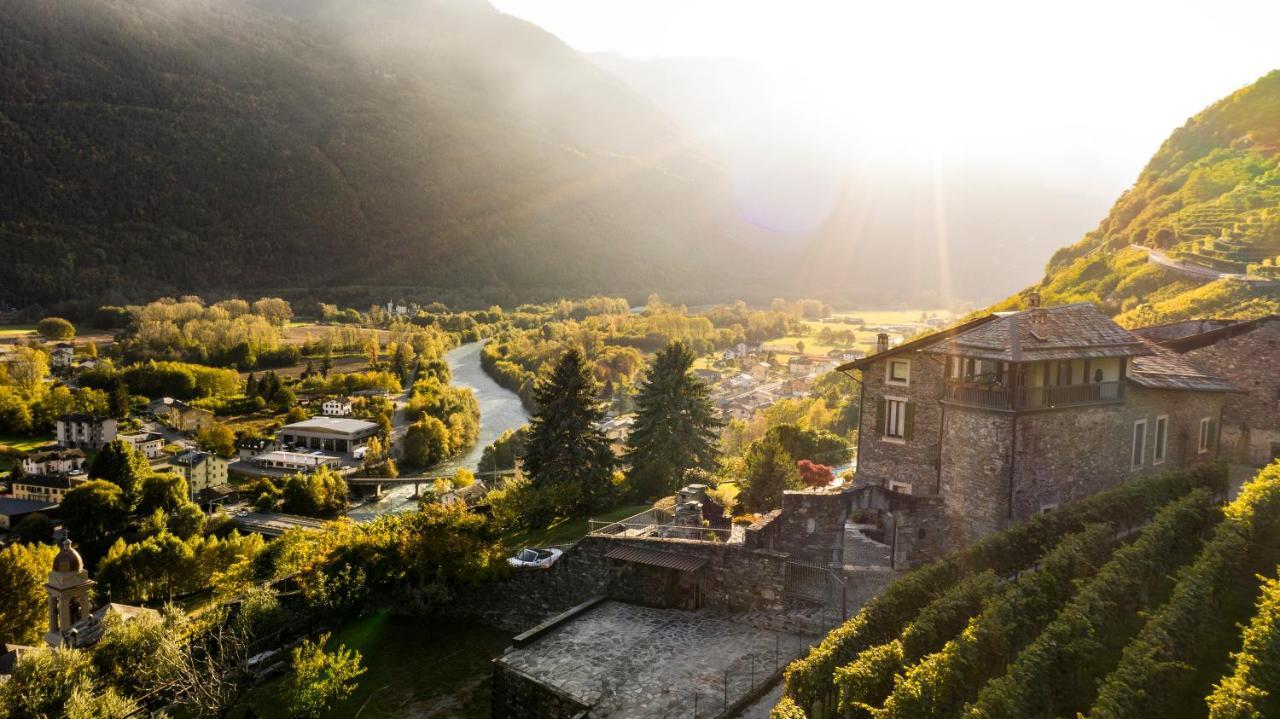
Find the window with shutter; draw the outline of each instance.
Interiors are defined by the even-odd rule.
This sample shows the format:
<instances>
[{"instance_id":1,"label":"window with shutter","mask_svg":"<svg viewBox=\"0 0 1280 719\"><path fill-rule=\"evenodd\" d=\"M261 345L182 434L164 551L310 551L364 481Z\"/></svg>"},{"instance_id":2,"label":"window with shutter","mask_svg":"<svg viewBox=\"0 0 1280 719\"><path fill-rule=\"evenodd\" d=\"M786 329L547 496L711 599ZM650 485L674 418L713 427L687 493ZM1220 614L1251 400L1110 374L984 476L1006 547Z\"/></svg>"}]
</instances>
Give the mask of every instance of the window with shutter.
<instances>
[{"instance_id":1,"label":"window with shutter","mask_svg":"<svg viewBox=\"0 0 1280 719\"><path fill-rule=\"evenodd\" d=\"M881 436L886 439L899 440L906 440L909 422L909 415L912 410L910 403L904 398L887 397L882 400L883 406L881 425Z\"/></svg>"}]
</instances>

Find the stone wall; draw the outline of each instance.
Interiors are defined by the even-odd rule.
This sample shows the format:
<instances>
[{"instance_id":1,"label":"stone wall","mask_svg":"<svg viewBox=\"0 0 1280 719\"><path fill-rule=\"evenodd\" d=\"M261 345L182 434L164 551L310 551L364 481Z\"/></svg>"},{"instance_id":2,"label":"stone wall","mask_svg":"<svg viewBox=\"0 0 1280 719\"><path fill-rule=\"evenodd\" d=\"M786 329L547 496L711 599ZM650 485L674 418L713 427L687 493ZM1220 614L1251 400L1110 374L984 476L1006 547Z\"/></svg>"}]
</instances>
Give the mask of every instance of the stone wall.
<instances>
[{"instance_id":1,"label":"stone wall","mask_svg":"<svg viewBox=\"0 0 1280 719\"><path fill-rule=\"evenodd\" d=\"M937 491L939 448L942 410L938 400L943 396L944 368L940 357L916 351L894 354L891 359L910 361L909 384L905 386L886 384L887 360L876 361L863 371L863 409L859 423L858 466L859 481L886 484L890 480L911 484L912 494L933 494ZM878 400L886 395L906 398L914 408L910 440L904 441L883 438L878 430Z\"/></svg>"},{"instance_id":2,"label":"stone wall","mask_svg":"<svg viewBox=\"0 0 1280 719\"><path fill-rule=\"evenodd\" d=\"M1220 447L1223 454L1231 463L1258 466L1267 463L1280 449L1280 320L1262 321L1255 330L1221 340L1212 345L1192 350L1184 355L1195 364L1233 382L1248 394L1230 394L1225 398L1221 422Z\"/></svg>"},{"instance_id":3,"label":"stone wall","mask_svg":"<svg viewBox=\"0 0 1280 719\"><path fill-rule=\"evenodd\" d=\"M942 449L941 493L946 511L945 542L950 546L959 546L1004 528L1007 523L1013 432L1014 414L948 406L945 413Z\"/></svg>"},{"instance_id":4,"label":"stone wall","mask_svg":"<svg viewBox=\"0 0 1280 719\"><path fill-rule=\"evenodd\" d=\"M789 554L793 559L813 564L842 566L843 560L844 526L849 514L850 490L843 492L802 491L784 491L781 514L773 522L778 525L772 546L774 550Z\"/></svg>"},{"instance_id":5,"label":"stone wall","mask_svg":"<svg viewBox=\"0 0 1280 719\"><path fill-rule=\"evenodd\" d=\"M492 699L491 716L515 719L568 719L578 717L586 717L589 707L551 686L537 681L521 672L506 665L500 661L494 661L493 666L491 695Z\"/></svg>"}]
</instances>

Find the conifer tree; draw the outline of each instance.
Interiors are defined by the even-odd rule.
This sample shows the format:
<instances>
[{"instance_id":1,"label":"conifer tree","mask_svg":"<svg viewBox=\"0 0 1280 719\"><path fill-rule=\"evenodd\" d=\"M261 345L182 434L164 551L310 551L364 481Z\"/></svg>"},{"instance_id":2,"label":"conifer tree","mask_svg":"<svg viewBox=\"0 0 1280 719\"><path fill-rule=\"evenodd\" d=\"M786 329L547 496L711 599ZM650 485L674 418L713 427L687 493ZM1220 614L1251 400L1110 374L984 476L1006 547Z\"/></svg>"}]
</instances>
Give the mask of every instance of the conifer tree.
<instances>
[{"instance_id":1,"label":"conifer tree","mask_svg":"<svg viewBox=\"0 0 1280 719\"><path fill-rule=\"evenodd\" d=\"M130 397L127 385L120 377L114 377L109 388L108 401L109 414L113 418L119 420L127 418L130 413Z\"/></svg>"},{"instance_id":2,"label":"conifer tree","mask_svg":"<svg viewBox=\"0 0 1280 719\"><path fill-rule=\"evenodd\" d=\"M607 499L614 459L608 440L599 426L604 415L596 400L598 388L581 351L575 348L565 352L557 363L551 377L538 382L534 394L539 411L532 419L524 462L524 467L535 488L571 487L580 491L580 509L598 506Z\"/></svg>"},{"instance_id":3,"label":"conifer tree","mask_svg":"<svg viewBox=\"0 0 1280 719\"><path fill-rule=\"evenodd\" d=\"M629 478L632 487L640 496L651 498L667 495L678 489L686 471L694 468L712 470L716 462L718 421L714 415L707 386L690 373L694 358L692 351L681 342L673 341L657 354L636 396L636 418L629 435L624 461L630 465Z\"/></svg>"},{"instance_id":4,"label":"conifer tree","mask_svg":"<svg viewBox=\"0 0 1280 719\"><path fill-rule=\"evenodd\" d=\"M145 456L124 440L116 439L104 447L93 460L89 472L90 477L97 479L104 479L120 487L127 507L132 507L138 500L143 479L151 473L150 466Z\"/></svg>"}]
</instances>

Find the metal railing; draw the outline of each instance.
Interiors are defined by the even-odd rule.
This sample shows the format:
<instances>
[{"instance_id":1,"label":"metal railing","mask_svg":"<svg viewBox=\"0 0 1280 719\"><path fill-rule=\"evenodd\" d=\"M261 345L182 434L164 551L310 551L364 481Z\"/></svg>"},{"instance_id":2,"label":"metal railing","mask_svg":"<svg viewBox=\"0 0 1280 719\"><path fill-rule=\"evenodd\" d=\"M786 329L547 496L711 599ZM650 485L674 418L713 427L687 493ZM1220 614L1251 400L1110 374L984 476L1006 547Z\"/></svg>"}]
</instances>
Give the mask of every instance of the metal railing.
<instances>
[{"instance_id":1,"label":"metal railing","mask_svg":"<svg viewBox=\"0 0 1280 719\"><path fill-rule=\"evenodd\" d=\"M588 519L588 534L599 536L664 538L716 542L728 542L733 536L733 528L717 528L676 523L674 513L670 510L654 507L626 518L614 521Z\"/></svg>"},{"instance_id":2,"label":"metal railing","mask_svg":"<svg viewBox=\"0 0 1280 719\"><path fill-rule=\"evenodd\" d=\"M943 399L958 404L981 408L1007 410L1040 409L1121 402L1125 396L1125 382L1115 381L1070 385L1035 387L1010 387L949 381L945 386Z\"/></svg>"}]
</instances>

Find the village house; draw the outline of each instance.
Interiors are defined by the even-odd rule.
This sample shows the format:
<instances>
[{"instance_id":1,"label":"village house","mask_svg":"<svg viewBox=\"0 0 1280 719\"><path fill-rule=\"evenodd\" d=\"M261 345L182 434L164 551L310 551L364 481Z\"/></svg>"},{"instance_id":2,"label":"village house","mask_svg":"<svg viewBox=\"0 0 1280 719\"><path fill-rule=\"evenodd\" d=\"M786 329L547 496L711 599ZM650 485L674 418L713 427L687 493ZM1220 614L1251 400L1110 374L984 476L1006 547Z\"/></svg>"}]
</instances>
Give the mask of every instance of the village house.
<instances>
[{"instance_id":1,"label":"village house","mask_svg":"<svg viewBox=\"0 0 1280 719\"><path fill-rule=\"evenodd\" d=\"M327 399L322 405L322 411L323 415L331 417L345 417L351 415L353 410L352 401L348 398L344 397Z\"/></svg>"},{"instance_id":2,"label":"village house","mask_svg":"<svg viewBox=\"0 0 1280 719\"><path fill-rule=\"evenodd\" d=\"M176 456L172 462L187 482L190 495L194 502L204 489L205 490L223 486L228 483L228 461L210 452L189 451Z\"/></svg>"},{"instance_id":3,"label":"village house","mask_svg":"<svg viewBox=\"0 0 1280 719\"><path fill-rule=\"evenodd\" d=\"M882 332L875 355L839 367L861 381L863 409L859 435L857 484L884 487L899 494L940 499L944 535L920 542L964 543L1147 473L1214 460L1218 451L1218 430L1226 403L1240 391L1233 382L1197 367L1178 354L1120 326L1088 303L1042 308L1034 297L1031 310L991 314L893 348Z\"/></svg>"},{"instance_id":4,"label":"village house","mask_svg":"<svg viewBox=\"0 0 1280 719\"><path fill-rule=\"evenodd\" d=\"M213 412L193 406L183 401L169 397L164 397L150 402L147 407L147 411L160 422L178 431L193 433L209 428L215 423L215 416Z\"/></svg>"},{"instance_id":5,"label":"village house","mask_svg":"<svg viewBox=\"0 0 1280 719\"><path fill-rule=\"evenodd\" d=\"M247 461L272 449L273 444L270 440L262 438L242 438L235 441L235 445L237 452L239 461Z\"/></svg>"},{"instance_id":6,"label":"village house","mask_svg":"<svg viewBox=\"0 0 1280 719\"><path fill-rule=\"evenodd\" d=\"M25 473L31 475L70 473L82 471L86 460L86 456L83 450L57 447L50 449L40 450L28 453L22 457L21 466Z\"/></svg>"},{"instance_id":7,"label":"village house","mask_svg":"<svg viewBox=\"0 0 1280 719\"><path fill-rule=\"evenodd\" d=\"M280 450L274 450L257 454L249 460L255 467L282 472L315 472L321 467L337 468L341 467L341 459L318 451L310 452L295 452Z\"/></svg>"},{"instance_id":8,"label":"village house","mask_svg":"<svg viewBox=\"0 0 1280 719\"><path fill-rule=\"evenodd\" d=\"M50 354L50 363L52 367L57 368L66 369L73 366L75 354L75 344L64 342L54 345Z\"/></svg>"},{"instance_id":9,"label":"village house","mask_svg":"<svg viewBox=\"0 0 1280 719\"><path fill-rule=\"evenodd\" d=\"M817 364L812 358L802 355L793 357L788 364L788 374L794 377L802 377L811 374L815 371Z\"/></svg>"},{"instance_id":10,"label":"village house","mask_svg":"<svg viewBox=\"0 0 1280 719\"><path fill-rule=\"evenodd\" d=\"M113 418L77 413L62 415L56 421L56 442L63 447L90 450L98 450L115 439L117 434L118 422Z\"/></svg>"},{"instance_id":11,"label":"village house","mask_svg":"<svg viewBox=\"0 0 1280 719\"><path fill-rule=\"evenodd\" d=\"M1234 396L1224 407L1220 424L1220 450L1233 464L1256 468L1280 458L1280 316L1273 315L1251 320L1193 320L1139 329L1138 333L1181 355L1195 365L1220 376L1231 378L1245 394Z\"/></svg>"},{"instance_id":12,"label":"village house","mask_svg":"<svg viewBox=\"0 0 1280 719\"><path fill-rule=\"evenodd\" d=\"M136 450L140 452L149 460L160 458L163 454L164 440L163 435L155 432L135 432L117 437L129 444Z\"/></svg>"},{"instance_id":13,"label":"village house","mask_svg":"<svg viewBox=\"0 0 1280 719\"><path fill-rule=\"evenodd\" d=\"M751 378L757 382L764 382L768 380L769 374L772 368L770 364L766 362L758 362L751 366L747 373Z\"/></svg>"},{"instance_id":14,"label":"village house","mask_svg":"<svg viewBox=\"0 0 1280 719\"><path fill-rule=\"evenodd\" d=\"M58 475L26 475L11 479L11 494L14 499L41 503L47 505L60 505L68 491L88 481L87 475L56 474Z\"/></svg>"}]
</instances>

